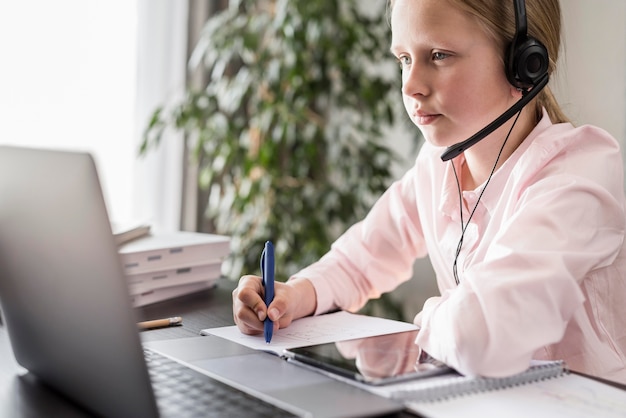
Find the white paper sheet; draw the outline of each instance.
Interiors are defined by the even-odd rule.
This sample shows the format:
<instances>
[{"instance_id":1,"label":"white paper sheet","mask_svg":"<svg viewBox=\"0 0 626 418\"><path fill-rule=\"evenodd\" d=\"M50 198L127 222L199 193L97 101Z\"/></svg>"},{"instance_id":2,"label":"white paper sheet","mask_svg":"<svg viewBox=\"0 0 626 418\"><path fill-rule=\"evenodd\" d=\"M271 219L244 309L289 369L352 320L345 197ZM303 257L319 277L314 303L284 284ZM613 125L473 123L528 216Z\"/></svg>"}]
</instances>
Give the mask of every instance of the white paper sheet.
<instances>
[{"instance_id":1,"label":"white paper sheet","mask_svg":"<svg viewBox=\"0 0 626 418\"><path fill-rule=\"evenodd\" d=\"M205 329L200 332L203 334L209 334L221 337L255 349L274 352L279 355L286 349L367 337L372 336L389 334L418 329L414 324L381 318L349 313L344 311L312 317L307 317L294 321L289 327L281 329L275 332L270 343L266 344L263 334L250 336L242 334L236 326Z\"/></svg>"}]
</instances>

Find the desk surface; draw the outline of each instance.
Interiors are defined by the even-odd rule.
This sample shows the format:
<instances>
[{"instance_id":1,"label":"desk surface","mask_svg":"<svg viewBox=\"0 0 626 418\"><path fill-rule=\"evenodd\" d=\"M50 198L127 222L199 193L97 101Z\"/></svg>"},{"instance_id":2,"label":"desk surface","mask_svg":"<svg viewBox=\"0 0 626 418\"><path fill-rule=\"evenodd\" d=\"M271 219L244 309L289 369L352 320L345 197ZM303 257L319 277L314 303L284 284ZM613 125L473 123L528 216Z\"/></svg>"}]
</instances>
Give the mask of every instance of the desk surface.
<instances>
[{"instance_id":1,"label":"desk surface","mask_svg":"<svg viewBox=\"0 0 626 418\"><path fill-rule=\"evenodd\" d=\"M223 326L233 325L231 293L237 283L233 281L224 279L219 281L215 288L137 309L138 320L146 320L176 316L183 316L183 324L179 326L143 331L140 334L142 341L149 341L198 336L201 329ZM90 415L40 383L18 366L13 357L9 340L4 327L0 326L0 417L40 417L61 416L69 418L84 418ZM612 384L623 389L624 385ZM414 415L402 414L401 417Z\"/></svg>"},{"instance_id":2,"label":"desk surface","mask_svg":"<svg viewBox=\"0 0 626 418\"><path fill-rule=\"evenodd\" d=\"M173 300L137 308L138 320L140 321L179 316L183 317L183 324L179 326L142 331L140 334L143 341L150 341L177 338L199 336L201 330L207 328L234 325L232 310L232 291L236 286L236 281L221 279L214 288L178 298Z\"/></svg>"},{"instance_id":3,"label":"desk surface","mask_svg":"<svg viewBox=\"0 0 626 418\"><path fill-rule=\"evenodd\" d=\"M137 308L138 320L146 320L178 316L183 317L183 324L179 326L142 331L140 335L143 341L149 341L198 336L201 329L230 325L234 324L232 313L232 291L237 283L233 281L224 279L219 281L215 288L152 305ZM15 361L13 357L8 336L4 327L0 326L0 417L39 417L62 416L66 418L79 418L91 417L88 413L40 383L32 376L26 373Z\"/></svg>"}]
</instances>

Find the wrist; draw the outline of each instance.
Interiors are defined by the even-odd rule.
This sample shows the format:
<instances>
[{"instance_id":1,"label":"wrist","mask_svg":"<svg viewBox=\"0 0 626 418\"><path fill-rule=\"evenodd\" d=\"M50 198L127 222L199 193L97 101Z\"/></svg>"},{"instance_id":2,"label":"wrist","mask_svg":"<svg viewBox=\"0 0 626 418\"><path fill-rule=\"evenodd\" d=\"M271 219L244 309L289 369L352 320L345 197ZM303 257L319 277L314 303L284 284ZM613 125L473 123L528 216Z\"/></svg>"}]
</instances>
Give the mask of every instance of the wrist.
<instances>
[{"instance_id":1,"label":"wrist","mask_svg":"<svg viewBox=\"0 0 626 418\"><path fill-rule=\"evenodd\" d=\"M317 304L317 297L315 289L311 281L305 278L297 278L288 281L288 284L292 287L295 292L295 300L293 301L296 305L294 308L294 319L313 315L315 312Z\"/></svg>"}]
</instances>

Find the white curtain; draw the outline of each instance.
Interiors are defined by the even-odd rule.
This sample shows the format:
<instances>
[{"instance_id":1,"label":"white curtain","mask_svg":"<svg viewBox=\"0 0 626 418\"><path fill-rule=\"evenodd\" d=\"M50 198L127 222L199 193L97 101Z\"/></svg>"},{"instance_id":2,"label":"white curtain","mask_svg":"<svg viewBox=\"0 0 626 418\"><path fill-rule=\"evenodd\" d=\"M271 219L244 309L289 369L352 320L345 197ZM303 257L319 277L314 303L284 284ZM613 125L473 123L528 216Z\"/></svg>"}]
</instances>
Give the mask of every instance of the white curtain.
<instances>
[{"instance_id":1,"label":"white curtain","mask_svg":"<svg viewBox=\"0 0 626 418\"><path fill-rule=\"evenodd\" d=\"M0 71L0 143L43 148L67 149L90 152L96 160L104 193L112 218L127 218L131 212L132 170L136 154L133 134L135 94L135 78L137 9L134 2L120 1L103 2L98 0L30 0L26 1L0 1L0 49L2 56Z\"/></svg>"},{"instance_id":2,"label":"white curtain","mask_svg":"<svg viewBox=\"0 0 626 418\"><path fill-rule=\"evenodd\" d=\"M185 85L187 54L187 31L188 1L152 0L138 0L137 76L136 129L137 147L151 114L158 106L179 101L183 94ZM176 230L180 228L184 158L184 145L182 137L179 133L167 132L158 148L153 148L145 157L138 160L136 164L133 203L136 217L151 221L154 227L163 230Z\"/></svg>"},{"instance_id":3,"label":"white curtain","mask_svg":"<svg viewBox=\"0 0 626 418\"><path fill-rule=\"evenodd\" d=\"M174 230L180 228L181 187L183 168L183 141L169 134L160 147L143 159L138 159L138 147L149 116L156 106L179 99L184 91L187 54L187 1L153 0L56 0L0 1L0 50L3 58L0 75L0 143L27 146L76 150L90 152L96 160L110 216L113 220L124 221L135 218L150 222L158 229Z\"/></svg>"}]
</instances>

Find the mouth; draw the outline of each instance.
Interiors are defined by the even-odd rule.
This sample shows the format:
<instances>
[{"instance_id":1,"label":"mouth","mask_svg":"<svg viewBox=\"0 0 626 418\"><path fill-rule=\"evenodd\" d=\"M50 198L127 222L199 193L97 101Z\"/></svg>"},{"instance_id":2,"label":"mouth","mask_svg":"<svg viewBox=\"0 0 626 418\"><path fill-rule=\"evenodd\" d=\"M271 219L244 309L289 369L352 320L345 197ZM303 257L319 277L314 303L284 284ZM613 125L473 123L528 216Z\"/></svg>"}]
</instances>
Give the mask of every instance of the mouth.
<instances>
[{"instance_id":1,"label":"mouth","mask_svg":"<svg viewBox=\"0 0 626 418\"><path fill-rule=\"evenodd\" d=\"M413 115L414 121L419 125L428 125L433 123L442 115L438 114L425 112L416 111Z\"/></svg>"}]
</instances>

